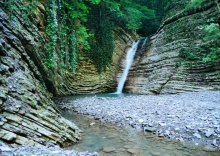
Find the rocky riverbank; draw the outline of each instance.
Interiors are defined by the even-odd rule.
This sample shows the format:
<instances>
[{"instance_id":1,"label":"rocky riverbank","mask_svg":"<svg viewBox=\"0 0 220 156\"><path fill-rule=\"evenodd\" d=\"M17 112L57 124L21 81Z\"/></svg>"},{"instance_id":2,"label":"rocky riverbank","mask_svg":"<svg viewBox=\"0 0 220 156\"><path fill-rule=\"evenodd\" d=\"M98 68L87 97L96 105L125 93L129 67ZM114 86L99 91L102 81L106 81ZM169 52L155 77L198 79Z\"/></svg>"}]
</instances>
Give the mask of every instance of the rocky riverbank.
<instances>
[{"instance_id":1,"label":"rocky riverbank","mask_svg":"<svg viewBox=\"0 0 220 156\"><path fill-rule=\"evenodd\" d=\"M208 91L206 92L194 92L171 95L139 95L115 98L103 97L92 97L75 99L71 97L65 98L58 102L59 106L63 109L73 110L79 113L92 116L95 118L108 123L113 123L122 126L131 126L136 129L143 130L147 133L153 133L161 137L194 143L196 145L200 144L205 145L209 150L220 149L220 91Z\"/></svg>"},{"instance_id":2,"label":"rocky riverbank","mask_svg":"<svg viewBox=\"0 0 220 156\"><path fill-rule=\"evenodd\" d=\"M74 150L65 150L57 146L44 146L38 147L34 146L16 145L17 144L8 145L2 142L0 142L0 156L98 156L98 153L96 152L91 153L87 152L78 152Z\"/></svg>"}]
</instances>

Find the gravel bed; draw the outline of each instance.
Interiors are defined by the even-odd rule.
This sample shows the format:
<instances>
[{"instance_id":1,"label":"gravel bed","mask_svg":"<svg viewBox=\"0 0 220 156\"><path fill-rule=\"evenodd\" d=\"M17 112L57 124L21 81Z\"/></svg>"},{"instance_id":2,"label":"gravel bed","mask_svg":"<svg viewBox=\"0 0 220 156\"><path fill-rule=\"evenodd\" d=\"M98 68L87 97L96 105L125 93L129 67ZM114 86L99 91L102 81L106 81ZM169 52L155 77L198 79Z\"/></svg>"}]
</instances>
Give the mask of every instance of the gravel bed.
<instances>
[{"instance_id":1,"label":"gravel bed","mask_svg":"<svg viewBox=\"0 0 220 156\"><path fill-rule=\"evenodd\" d=\"M72 110L82 114L89 115L104 122L114 123L115 124L125 126L131 126L136 129L143 130L147 133L153 133L161 137L165 137L171 139L177 139L181 141L191 142L197 145L202 144L211 148L215 148L220 149L220 91L206 91L204 92L194 92L171 95L139 95L113 98L107 97L96 97L80 98L76 99L68 97L69 98L63 98L58 103L59 107L63 109Z\"/></svg>"},{"instance_id":2,"label":"gravel bed","mask_svg":"<svg viewBox=\"0 0 220 156\"><path fill-rule=\"evenodd\" d=\"M87 152L79 152L72 150L65 150L57 146L48 147L44 146L40 147L31 146L21 145L11 144L13 145L8 145L2 142L0 142L0 156L98 156L98 153L96 152L91 153Z\"/></svg>"}]
</instances>

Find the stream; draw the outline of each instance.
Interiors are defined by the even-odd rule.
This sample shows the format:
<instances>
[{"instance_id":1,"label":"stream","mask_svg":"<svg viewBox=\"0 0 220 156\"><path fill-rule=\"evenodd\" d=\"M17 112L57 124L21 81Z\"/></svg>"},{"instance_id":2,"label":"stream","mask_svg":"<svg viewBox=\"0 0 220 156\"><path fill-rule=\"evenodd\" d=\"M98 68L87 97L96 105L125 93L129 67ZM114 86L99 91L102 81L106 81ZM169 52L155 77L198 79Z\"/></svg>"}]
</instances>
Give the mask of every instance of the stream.
<instances>
[{"instance_id":1,"label":"stream","mask_svg":"<svg viewBox=\"0 0 220 156\"><path fill-rule=\"evenodd\" d=\"M161 138L155 136L150 133L145 133L142 131L138 131L134 129L130 128L126 128L118 127L113 125L102 123L98 120L96 120L92 117L79 114L75 112L66 112L62 112L63 116L76 124L83 132L83 137L82 135L83 140L79 143L71 147L66 148L69 149L73 149L79 151L87 151L92 152L96 151L102 156L132 156L136 155L141 156L218 156L220 155L219 151L212 152L202 146L196 146L193 144L186 143L184 142L182 143L178 141Z\"/></svg>"}]
</instances>

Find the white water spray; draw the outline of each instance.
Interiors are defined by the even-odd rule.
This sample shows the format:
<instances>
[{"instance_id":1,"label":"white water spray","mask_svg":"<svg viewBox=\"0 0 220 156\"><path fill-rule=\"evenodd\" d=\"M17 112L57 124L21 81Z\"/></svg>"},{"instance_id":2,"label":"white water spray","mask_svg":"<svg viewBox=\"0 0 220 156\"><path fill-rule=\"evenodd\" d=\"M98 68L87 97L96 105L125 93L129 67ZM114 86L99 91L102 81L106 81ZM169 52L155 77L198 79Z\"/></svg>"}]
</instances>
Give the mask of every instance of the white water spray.
<instances>
[{"instance_id":1,"label":"white water spray","mask_svg":"<svg viewBox=\"0 0 220 156\"><path fill-rule=\"evenodd\" d=\"M130 68L132 64L134 56L138 46L139 40L137 42L133 42L132 46L128 51L126 57L126 62L125 67L123 71L123 73L119 81L116 93L117 94L123 93L122 92L124 85L125 82Z\"/></svg>"}]
</instances>

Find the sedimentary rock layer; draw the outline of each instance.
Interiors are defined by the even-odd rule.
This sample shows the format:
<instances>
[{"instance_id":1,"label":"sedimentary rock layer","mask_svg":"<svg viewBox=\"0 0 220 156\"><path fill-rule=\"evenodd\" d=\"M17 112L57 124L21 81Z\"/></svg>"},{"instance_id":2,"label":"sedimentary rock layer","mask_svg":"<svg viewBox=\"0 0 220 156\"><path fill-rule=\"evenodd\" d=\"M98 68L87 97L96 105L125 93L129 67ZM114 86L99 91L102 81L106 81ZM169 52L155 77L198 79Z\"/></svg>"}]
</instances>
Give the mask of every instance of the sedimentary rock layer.
<instances>
[{"instance_id":1,"label":"sedimentary rock layer","mask_svg":"<svg viewBox=\"0 0 220 156\"><path fill-rule=\"evenodd\" d=\"M173 16L166 19L156 34L150 37L150 40L146 49L140 57L134 62L126 83L125 91L133 93L144 94L174 93L190 91L213 90L220 90L220 63L205 63L199 62L195 65L192 65L188 62L181 61L179 54L182 48L190 48L192 51L202 44L205 30L201 29L208 20L214 18L220 18L219 1L211 1L207 0L206 4L199 7L186 10L173 14Z\"/></svg>"},{"instance_id":2,"label":"sedimentary rock layer","mask_svg":"<svg viewBox=\"0 0 220 156\"><path fill-rule=\"evenodd\" d=\"M71 122L63 118L51 99L52 95L46 88L46 83L50 83L49 76L52 73L43 65L45 39L40 31L44 28L42 23L45 15L44 16L45 11L43 6L39 5L37 12L33 21L25 21L20 12L14 12L6 11L2 5L3 2L0 2L0 79L0 139L10 142L14 142L20 144L38 145L53 144L57 144L63 146L70 144L75 143L81 139L80 130ZM50 90L52 90L53 85L52 84Z\"/></svg>"},{"instance_id":3,"label":"sedimentary rock layer","mask_svg":"<svg viewBox=\"0 0 220 156\"><path fill-rule=\"evenodd\" d=\"M118 32L120 30L120 39L116 32L115 33L115 45L113 57L111 67L107 68L106 72L101 73L98 73L96 68L86 56L82 54L79 54L79 63L77 64L77 68L75 73L74 74L66 74L63 78L62 85L58 86L57 87L58 95L64 95L85 94L106 93L108 93L115 92L117 87L117 74L121 72L123 69L123 63L125 60L126 53L128 48L132 42L132 41L135 37L128 36L124 31L118 28Z\"/></svg>"}]
</instances>

